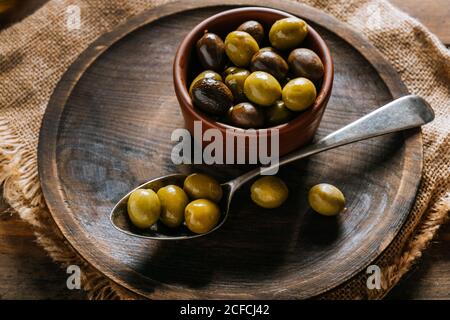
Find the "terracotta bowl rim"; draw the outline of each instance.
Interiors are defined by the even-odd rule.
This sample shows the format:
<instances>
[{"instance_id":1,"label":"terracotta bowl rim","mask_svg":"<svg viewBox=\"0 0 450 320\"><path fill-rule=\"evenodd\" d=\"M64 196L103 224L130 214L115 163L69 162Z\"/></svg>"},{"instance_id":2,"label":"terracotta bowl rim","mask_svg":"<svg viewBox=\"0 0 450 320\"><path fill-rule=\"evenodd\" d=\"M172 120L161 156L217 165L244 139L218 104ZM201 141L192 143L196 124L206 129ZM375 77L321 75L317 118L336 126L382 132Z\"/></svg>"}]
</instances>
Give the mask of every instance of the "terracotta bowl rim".
<instances>
[{"instance_id":1,"label":"terracotta bowl rim","mask_svg":"<svg viewBox=\"0 0 450 320\"><path fill-rule=\"evenodd\" d=\"M229 129L234 129L237 133L240 131L244 132L246 129L233 126L214 120L203 114L195 110L187 88L187 69L188 62L191 58L190 55L192 48L196 41L196 35L206 29L214 21L225 16L230 16L244 12L246 14L251 13L255 14L254 20L258 20L258 14L263 13L268 13L278 15L282 18L295 16L284 11L262 7L243 7L223 11L204 20L189 31L180 44L176 53L173 65L173 77L175 92L181 108L190 114L190 116L207 124L207 126L224 130ZM313 105L290 121L276 126L264 128L255 129L257 133L261 130L279 129L280 134L290 131L306 127L314 121L322 109L326 107L329 98L331 94L334 74L334 68L330 50L323 39L315 29L308 23L308 32L312 42L316 43L324 58L323 61L325 69L321 88Z\"/></svg>"}]
</instances>

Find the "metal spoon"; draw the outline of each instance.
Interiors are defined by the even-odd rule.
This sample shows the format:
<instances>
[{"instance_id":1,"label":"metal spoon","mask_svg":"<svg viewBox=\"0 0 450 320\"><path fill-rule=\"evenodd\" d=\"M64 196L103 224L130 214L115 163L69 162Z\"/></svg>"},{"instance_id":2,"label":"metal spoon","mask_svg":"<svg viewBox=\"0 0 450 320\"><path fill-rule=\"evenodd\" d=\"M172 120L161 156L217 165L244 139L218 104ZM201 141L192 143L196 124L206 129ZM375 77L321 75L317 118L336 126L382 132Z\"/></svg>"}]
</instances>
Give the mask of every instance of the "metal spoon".
<instances>
[{"instance_id":1,"label":"metal spoon","mask_svg":"<svg viewBox=\"0 0 450 320\"><path fill-rule=\"evenodd\" d=\"M314 144L309 145L279 159L279 166L331 149L354 142L386 134L421 126L434 119L434 112L428 103L423 99L414 95L409 95L395 100L340 129L328 135ZM127 212L127 203L129 195L135 190L141 188L150 188L156 191L161 187L170 184L182 185L186 175L180 174L174 174L156 178L135 188L122 198L113 208L110 215L110 220L115 228L129 235L143 238L161 240L177 240L190 239L206 235L220 228L227 219L232 198L235 192L247 182L271 167L257 168L232 180L222 184L223 196L220 205L222 213L221 219L216 227L204 234L195 234L191 232L184 226L173 229L168 228L159 223L146 230L141 230L134 227L129 220Z\"/></svg>"}]
</instances>

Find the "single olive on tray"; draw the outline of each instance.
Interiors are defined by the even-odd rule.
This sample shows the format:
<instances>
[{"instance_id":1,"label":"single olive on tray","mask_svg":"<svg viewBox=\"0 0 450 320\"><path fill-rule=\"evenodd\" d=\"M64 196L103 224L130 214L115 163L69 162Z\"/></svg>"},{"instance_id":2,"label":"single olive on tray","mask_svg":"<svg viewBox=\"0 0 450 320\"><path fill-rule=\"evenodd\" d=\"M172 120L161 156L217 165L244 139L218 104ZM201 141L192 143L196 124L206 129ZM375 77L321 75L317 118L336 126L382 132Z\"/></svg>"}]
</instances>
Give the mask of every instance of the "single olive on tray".
<instances>
[{"instance_id":1,"label":"single olive on tray","mask_svg":"<svg viewBox=\"0 0 450 320\"><path fill-rule=\"evenodd\" d=\"M206 70L202 72L193 80L189 89L189 94L192 95L192 89L195 83L199 81L200 80L207 78L211 78L218 81L222 81L223 80L221 75L214 71L210 70Z\"/></svg>"},{"instance_id":2,"label":"single olive on tray","mask_svg":"<svg viewBox=\"0 0 450 320\"><path fill-rule=\"evenodd\" d=\"M245 81L250 74L251 73L247 70L240 68L235 69L232 73L227 75L225 79L225 83L231 91L233 95L235 101L238 102L245 101L246 97L244 93L244 85Z\"/></svg>"},{"instance_id":3,"label":"single olive on tray","mask_svg":"<svg viewBox=\"0 0 450 320\"><path fill-rule=\"evenodd\" d=\"M198 57L203 67L207 69L211 69L215 71L221 71L225 62L225 48L224 44L222 40L218 35L211 33L206 33L197 41L196 48Z\"/></svg>"},{"instance_id":4,"label":"single olive on tray","mask_svg":"<svg viewBox=\"0 0 450 320\"><path fill-rule=\"evenodd\" d=\"M297 78L288 82L283 89L282 94L282 98L287 108L293 111L302 111L310 107L314 102L316 98L316 89L313 83L309 80L305 78Z\"/></svg>"},{"instance_id":5,"label":"single olive on tray","mask_svg":"<svg viewBox=\"0 0 450 320\"><path fill-rule=\"evenodd\" d=\"M263 71L269 73L275 77L278 81L283 82L288 72L289 67L285 60L278 54L273 51L266 50L262 51L261 50L255 54L252 58L250 66L250 69L252 72L257 71Z\"/></svg>"},{"instance_id":6,"label":"single olive on tray","mask_svg":"<svg viewBox=\"0 0 450 320\"><path fill-rule=\"evenodd\" d=\"M240 67L244 67L250 64L251 59L255 53L259 51L259 46L255 39L247 32L239 31L233 31L226 36L225 43L225 52L228 57L236 66Z\"/></svg>"},{"instance_id":7,"label":"single olive on tray","mask_svg":"<svg viewBox=\"0 0 450 320\"><path fill-rule=\"evenodd\" d=\"M220 202L223 193L222 188L218 182L213 178L207 175L199 173L195 173L190 175L185 179L183 189L191 199L200 199L202 198L211 200L215 202Z\"/></svg>"},{"instance_id":8,"label":"single olive on tray","mask_svg":"<svg viewBox=\"0 0 450 320\"><path fill-rule=\"evenodd\" d=\"M306 36L308 31L307 25L305 21L299 18L293 17L289 17L291 18L286 18L276 21L272 26L269 33L269 39L272 46L276 48L281 50L285 50L292 49L298 46L302 43Z\"/></svg>"},{"instance_id":9,"label":"single olive on tray","mask_svg":"<svg viewBox=\"0 0 450 320\"><path fill-rule=\"evenodd\" d=\"M262 109L256 107L248 102L242 102L230 108L228 112L228 117L231 124L243 128L259 128L263 126L264 122L264 114Z\"/></svg>"},{"instance_id":10,"label":"single olive on tray","mask_svg":"<svg viewBox=\"0 0 450 320\"><path fill-rule=\"evenodd\" d=\"M282 100L278 100L273 104L269 107L265 109L265 115L266 121L268 124L273 126L288 122L290 120L295 116L295 113L287 108L285 104Z\"/></svg>"},{"instance_id":11,"label":"single olive on tray","mask_svg":"<svg viewBox=\"0 0 450 320\"><path fill-rule=\"evenodd\" d=\"M266 72L261 71L257 71L251 74L245 81L244 86L244 92L247 98L252 102L261 106L271 106L274 102L280 98L282 90L280 85L277 79L270 74Z\"/></svg>"},{"instance_id":12,"label":"single olive on tray","mask_svg":"<svg viewBox=\"0 0 450 320\"><path fill-rule=\"evenodd\" d=\"M191 202L186 206L185 211L185 218L186 226L193 232L199 234L206 233L210 231L218 224L220 217L220 210L217 204L207 199L198 199Z\"/></svg>"},{"instance_id":13,"label":"single olive on tray","mask_svg":"<svg viewBox=\"0 0 450 320\"><path fill-rule=\"evenodd\" d=\"M276 208L280 206L285 202L288 197L289 191L286 185L280 178L273 176L264 176L255 181L251 186L251 199L259 206L266 208Z\"/></svg>"},{"instance_id":14,"label":"single olive on tray","mask_svg":"<svg viewBox=\"0 0 450 320\"><path fill-rule=\"evenodd\" d=\"M264 33L264 28L259 22L252 20L242 23L237 29L237 31L242 31L246 32L252 36L260 46L263 44L265 34Z\"/></svg>"},{"instance_id":15,"label":"single olive on tray","mask_svg":"<svg viewBox=\"0 0 450 320\"><path fill-rule=\"evenodd\" d=\"M322 62L318 55L313 51L309 49L303 48L299 48L292 51L289 56L288 61L290 69L295 77L304 77L314 81L320 80L323 76L324 72L324 67Z\"/></svg>"},{"instance_id":16,"label":"single olive on tray","mask_svg":"<svg viewBox=\"0 0 450 320\"><path fill-rule=\"evenodd\" d=\"M129 198L127 206L129 218L134 225L139 228L147 228L151 226L159 219L161 210L161 206L160 201L157 195L153 190L149 189L139 189L132 192Z\"/></svg>"},{"instance_id":17,"label":"single olive on tray","mask_svg":"<svg viewBox=\"0 0 450 320\"><path fill-rule=\"evenodd\" d=\"M345 198L342 192L336 187L330 184L323 183L313 186L310 190L308 196L308 201L312 209L318 213L322 215L328 216L332 216L336 215L341 212L345 209Z\"/></svg>"},{"instance_id":18,"label":"single olive on tray","mask_svg":"<svg viewBox=\"0 0 450 320\"><path fill-rule=\"evenodd\" d=\"M198 81L193 85L192 90L192 99L195 106L206 113L219 116L224 115L233 104L233 95L229 88L222 82L211 78L205 78Z\"/></svg>"},{"instance_id":19,"label":"single olive on tray","mask_svg":"<svg viewBox=\"0 0 450 320\"><path fill-rule=\"evenodd\" d=\"M161 188L157 191L157 195L160 201L161 205L161 212L160 219L163 224L167 226L172 228L177 227L181 225L183 221L185 208L189 202L189 200L186 194L183 189L175 185L168 185Z\"/></svg>"}]
</instances>

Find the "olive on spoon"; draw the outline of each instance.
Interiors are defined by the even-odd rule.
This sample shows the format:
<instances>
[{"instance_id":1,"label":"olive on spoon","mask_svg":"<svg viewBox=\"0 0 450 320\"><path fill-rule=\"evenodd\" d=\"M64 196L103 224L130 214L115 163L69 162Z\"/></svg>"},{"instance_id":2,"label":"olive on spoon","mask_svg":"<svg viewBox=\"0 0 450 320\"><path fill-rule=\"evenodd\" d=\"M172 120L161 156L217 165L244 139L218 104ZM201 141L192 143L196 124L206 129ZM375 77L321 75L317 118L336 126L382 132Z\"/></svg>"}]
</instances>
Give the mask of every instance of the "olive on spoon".
<instances>
[{"instance_id":1,"label":"olive on spoon","mask_svg":"<svg viewBox=\"0 0 450 320\"><path fill-rule=\"evenodd\" d=\"M344 145L382 135L422 126L434 119L434 113L431 107L423 98L413 95L408 95L395 100L338 130L330 134L313 144L306 146L279 159L278 167L306 157ZM174 229L166 227L158 223L147 229L138 229L132 225L127 213L127 204L130 194L137 189L152 189L156 192L159 188L171 184L182 186L187 175L181 174L173 174L153 179L132 190L117 203L112 210L110 216L111 222L115 228L129 235L144 238L158 240L182 240L196 238L213 232L221 227L227 219L232 198L236 191L247 182L259 175L269 172L274 167L265 167L252 170L234 179L222 184L223 195L219 205L221 212L221 216L217 225L211 231L201 234L196 234L190 231L185 225Z\"/></svg>"}]
</instances>

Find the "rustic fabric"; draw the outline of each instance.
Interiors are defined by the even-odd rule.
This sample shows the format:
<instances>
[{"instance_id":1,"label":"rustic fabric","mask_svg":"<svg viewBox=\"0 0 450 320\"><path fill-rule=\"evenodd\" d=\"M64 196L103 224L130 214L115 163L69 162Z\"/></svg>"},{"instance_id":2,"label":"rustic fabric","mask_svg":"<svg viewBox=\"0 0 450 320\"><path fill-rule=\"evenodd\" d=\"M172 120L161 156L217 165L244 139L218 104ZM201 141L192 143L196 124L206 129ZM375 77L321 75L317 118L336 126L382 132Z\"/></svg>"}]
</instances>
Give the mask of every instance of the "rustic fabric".
<instances>
[{"instance_id":1,"label":"rustic fabric","mask_svg":"<svg viewBox=\"0 0 450 320\"><path fill-rule=\"evenodd\" d=\"M56 84L66 70L82 51L100 35L146 9L163 4L168 0L60 0L49 2L28 19L0 32L0 180L3 184L4 198L20 216L34 226L38 244L43 246L54 260L65 265L76 264L83 266L83 285L90 298L136 298L133 294L111 282L81 259L63 238L51 219L41 192L37 171L37 150L38 136L41 120L50 96ZM367 37L371 42L397 70L410 92L423 96L432 106L436 113L436 120L423 128L424 152L424 162L423 177L414 207L407 222L391 245L375 262L383 269L382 290L366 290L366 275L363 273L336 289L324 295L323 298L379 298L384 296L410 268L426 247L448 215L450 204L449 170L450 164L449 140L450 122L450 53L425 27L384 0L305 0L305 2L336 17ZM81 8L82 26L80 30L68 30L66 26L66 10L69 5L77 5Z\"/></svg>"}]
</instances>

